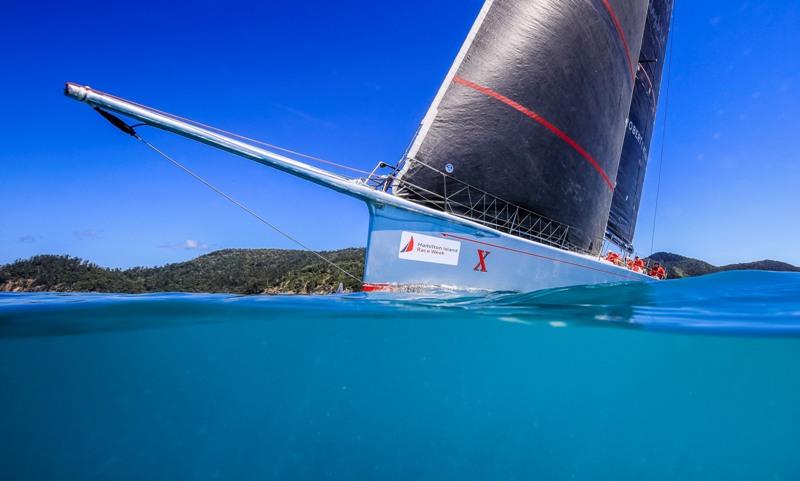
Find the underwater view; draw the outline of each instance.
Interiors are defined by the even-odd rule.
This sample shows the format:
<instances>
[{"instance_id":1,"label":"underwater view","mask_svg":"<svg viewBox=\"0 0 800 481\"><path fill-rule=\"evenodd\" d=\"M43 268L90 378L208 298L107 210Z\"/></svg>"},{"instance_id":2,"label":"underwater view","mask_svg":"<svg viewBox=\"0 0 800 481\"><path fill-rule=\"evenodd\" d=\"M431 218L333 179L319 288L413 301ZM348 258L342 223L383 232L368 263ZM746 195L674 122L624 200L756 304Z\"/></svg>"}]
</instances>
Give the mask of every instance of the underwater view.
<instances>
[{"instance_id":1,"label":"underwater view","mask_svg":"<svg viewBox=\"0 0 800 481\"><path fill-rule=\"evenodd\" d=\"M791 273L731 272L659 283L567 288L534 293L351 294L324 296L246 296L171 294L133 295L0 293L0 428L2 432L2 480L268 479L571 480L800 480L797 450L800 437L800 275Z\"/></svg>"}]
</instances>

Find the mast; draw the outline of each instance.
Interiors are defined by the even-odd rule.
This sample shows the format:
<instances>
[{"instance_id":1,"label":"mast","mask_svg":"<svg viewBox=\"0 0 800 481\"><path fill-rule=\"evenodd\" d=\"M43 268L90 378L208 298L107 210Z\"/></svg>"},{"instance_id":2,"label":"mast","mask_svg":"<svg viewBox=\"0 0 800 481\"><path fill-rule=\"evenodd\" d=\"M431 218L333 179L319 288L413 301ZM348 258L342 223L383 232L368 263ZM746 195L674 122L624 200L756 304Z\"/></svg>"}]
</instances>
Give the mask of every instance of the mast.
<instances>
[{"instance_id":1,"label":"mast","mask_svg":"<svg viewBox=\"0 0 800 481\"><path fill-rule=\"evenodd\" d=\"M635 71L647 14L648 0L487 0L423 122L394 183L394 192L403 198L458 214L473 209L475 192L487 192L502 202L507 222L513 223L518 207L561 223L568 232L569 244L588 253L600 250L607 223L634 85Z\"/></svg>"}]
</instances>

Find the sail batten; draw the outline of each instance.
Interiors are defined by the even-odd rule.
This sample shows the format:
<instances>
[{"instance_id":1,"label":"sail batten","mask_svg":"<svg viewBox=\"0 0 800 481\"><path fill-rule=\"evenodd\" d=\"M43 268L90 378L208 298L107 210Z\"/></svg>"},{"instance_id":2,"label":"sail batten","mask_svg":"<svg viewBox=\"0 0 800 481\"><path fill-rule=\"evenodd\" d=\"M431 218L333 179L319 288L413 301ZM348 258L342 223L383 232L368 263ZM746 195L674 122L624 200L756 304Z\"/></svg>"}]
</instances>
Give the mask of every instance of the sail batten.
<instances>
[{"instance_id":1,"label":"sail batten","mask_svg":"<svg viewBox=\"0 0 800 481\"><path fill-rule=\"evenodd\" d=\"M569 243L586 252L596 252L601 246L613 193L633 89L631 59L638 58L647 12L648 0L494 0L487 2L421 126L394 184L395 194L425 204L421 191L452 197L437 171L445 172L466 183L569 227ZM469 204L468 199L457 199L455 204Z\"/></svg>"}]
</instances>

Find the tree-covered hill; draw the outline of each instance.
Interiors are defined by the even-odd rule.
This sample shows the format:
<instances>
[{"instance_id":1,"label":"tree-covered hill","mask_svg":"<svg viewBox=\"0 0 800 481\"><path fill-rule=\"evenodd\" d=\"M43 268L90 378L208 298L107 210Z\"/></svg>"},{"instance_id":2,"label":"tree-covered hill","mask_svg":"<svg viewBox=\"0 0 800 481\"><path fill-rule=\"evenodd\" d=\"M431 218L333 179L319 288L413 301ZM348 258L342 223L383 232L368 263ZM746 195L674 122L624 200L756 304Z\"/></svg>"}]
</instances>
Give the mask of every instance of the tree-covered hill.
<instances>
[{"instance_id":1,"label":"tree-covered hill","mask_svg":"<svg viewBox=\"0 0 800 481\"><path fill-rule=\"evenodd\" d=\"M296 250L262 249L228 249L210 253L189 261L150 268L139 267L125 270L104 268L78 258L67 256L42 255L0 266L0 291L112 292L131 293L160 292L220 292L246 294L269 293L328 293L334 291L341 282L347 290L360 290L360 283L339 271L309 252ZM337 265L359 278L363 276L364 248L352 248L320 253Z\"/></svg>"},{"instance_id":2,"label":"tree-covered hill","mask_svg":"<svg viewBox=\"0 0 800 481\"><path fill-rule=\"evenodd\" d=\"M666 266L668 274L668 278L677 278L699 276L723 271L742 270L760 270L767 271L800 272L800 268L787 263L771 260L765 260L746 263L733 264L721 266L715 266L704 261L671 253L661 252L653 254L650 258Z\"/></svg>"}]
</instances>

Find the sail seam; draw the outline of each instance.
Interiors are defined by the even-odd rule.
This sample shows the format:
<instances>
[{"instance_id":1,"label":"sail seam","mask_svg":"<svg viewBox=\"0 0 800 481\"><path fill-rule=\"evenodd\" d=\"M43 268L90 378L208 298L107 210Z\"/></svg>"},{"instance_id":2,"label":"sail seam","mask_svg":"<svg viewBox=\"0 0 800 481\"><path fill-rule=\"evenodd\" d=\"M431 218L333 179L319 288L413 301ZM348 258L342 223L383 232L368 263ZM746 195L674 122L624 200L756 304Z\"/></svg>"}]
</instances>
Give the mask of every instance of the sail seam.
<instances>
[{"instance_id":1,"label":"sail seam","mask_svg":"<svg viewBox=\"0 0 800 481\"><path fill-rule=\"evenodd\" d=\"M610 4L608 0L603 0L603 3L611 18L623 46L624 51L627 64L631 74L631 80L635 81L635 72L632 61L630 52L630 48L621 23L618 18L613 8Z\"/></svg>"},{"instance_id":2,"label":"sail seam","mask_svg":"<svg viewBox=\"0 0 800 481\"><path fill-rule=\"evenodd\" d=\"M480 85L465 79L459 76L454 76L453 82L474 90L485 95L501 102L509 106L530 118L546 128L555 135L570 146L589 162L589 163L600 175L608 186L610 190L614 191L614 184L599 163L582 146L553 124L535 112L525 107L513 100L489 88Z\"/></svg>"}]
</instances>

